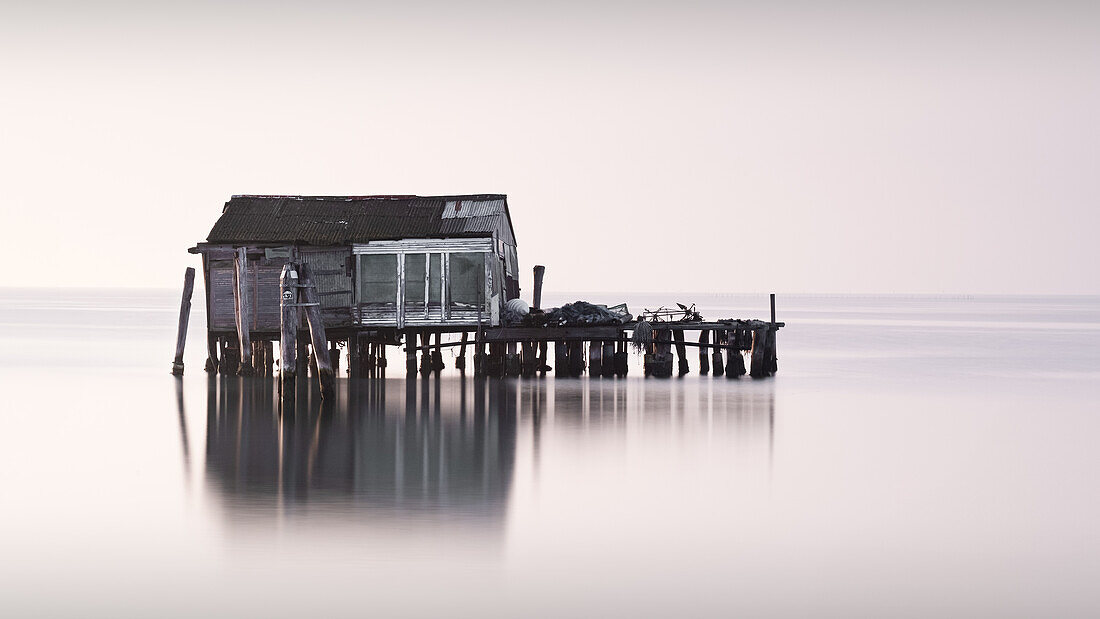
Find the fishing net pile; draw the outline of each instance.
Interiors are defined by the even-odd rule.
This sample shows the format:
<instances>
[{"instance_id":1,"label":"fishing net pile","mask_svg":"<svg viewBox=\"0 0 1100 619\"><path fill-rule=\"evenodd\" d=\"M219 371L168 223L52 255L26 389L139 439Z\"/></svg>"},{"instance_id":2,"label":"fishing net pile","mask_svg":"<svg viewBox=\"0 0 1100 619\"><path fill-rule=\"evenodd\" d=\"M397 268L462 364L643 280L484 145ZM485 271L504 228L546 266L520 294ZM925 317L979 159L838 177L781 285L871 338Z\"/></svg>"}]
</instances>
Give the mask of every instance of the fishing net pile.
<instances>
[{"instance_id":1,"label":"fishing net pile","mask_svg":"<svg viewBox=\"0 0 1100 619\"><path fill-rule=\"evenodd\" d=\"M546 326L551 327L584 326L621 325L631 320L632 316L626 310L625 306L615 306L609 309L607 306L594 304L584 301L577 301L543 312L534 311L523 317L521 324L525 326Z\"/></svg>"}]
</instances>

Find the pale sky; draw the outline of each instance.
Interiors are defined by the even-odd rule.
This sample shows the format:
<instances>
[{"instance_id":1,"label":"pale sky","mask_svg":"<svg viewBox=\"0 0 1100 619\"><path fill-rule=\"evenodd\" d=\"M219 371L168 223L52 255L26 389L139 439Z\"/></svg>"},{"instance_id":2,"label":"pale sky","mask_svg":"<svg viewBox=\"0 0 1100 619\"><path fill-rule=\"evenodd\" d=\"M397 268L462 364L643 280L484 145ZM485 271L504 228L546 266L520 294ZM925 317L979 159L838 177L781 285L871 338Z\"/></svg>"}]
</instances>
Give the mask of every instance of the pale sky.
<instances>
[{"instance_id":1,"label":"pale sky","mask_svg":"<svg viewBox=\"0 0 1100 619\"><path fill-rule=\"evenodd\" d=\"M185 249L204 239L231 194L508 194L524 274L536 263L548 265L547 286L558 290L1005 293L1100 293L1097 202L1100 197L1100 11L1095 3L645 2L312 2L10 2L0 5L0 218L9 256L0 286L178 286L185 266L199 264Z\"/></svg>"}]
</instances>

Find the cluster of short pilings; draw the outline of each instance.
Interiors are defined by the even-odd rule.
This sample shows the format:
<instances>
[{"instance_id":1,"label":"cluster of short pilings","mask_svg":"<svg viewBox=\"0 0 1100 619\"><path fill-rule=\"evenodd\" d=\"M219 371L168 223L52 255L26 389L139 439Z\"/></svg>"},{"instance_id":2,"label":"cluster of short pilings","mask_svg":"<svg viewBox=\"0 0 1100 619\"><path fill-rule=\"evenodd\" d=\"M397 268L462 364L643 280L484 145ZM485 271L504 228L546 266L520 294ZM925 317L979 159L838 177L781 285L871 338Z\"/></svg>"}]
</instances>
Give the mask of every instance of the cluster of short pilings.
<instances>
[{"instance_id":1,"label":"cluster of short pilings","mask_svg":"<svg viewBox=\"0 0 1100 619\"><path fill-rule=\"evenodd\" d=\"M730 328L721 328L721 322L710 329L688 323L653 323L653 335L650 342L641 344L644 354L643 367L646 376L665 378L686 375L691 371L686 348L695 346L699 351L698 363L700 375L712 374L717 377L737 378L748 374L756 379L772 375L777 371L777 361L775 335L779 325L757 321L730 321ZM690 330L699 330L698 342L687 341L685 335ZM746 352L750 358L748 368L745 362Z\"/></svg>"}]
</instances>

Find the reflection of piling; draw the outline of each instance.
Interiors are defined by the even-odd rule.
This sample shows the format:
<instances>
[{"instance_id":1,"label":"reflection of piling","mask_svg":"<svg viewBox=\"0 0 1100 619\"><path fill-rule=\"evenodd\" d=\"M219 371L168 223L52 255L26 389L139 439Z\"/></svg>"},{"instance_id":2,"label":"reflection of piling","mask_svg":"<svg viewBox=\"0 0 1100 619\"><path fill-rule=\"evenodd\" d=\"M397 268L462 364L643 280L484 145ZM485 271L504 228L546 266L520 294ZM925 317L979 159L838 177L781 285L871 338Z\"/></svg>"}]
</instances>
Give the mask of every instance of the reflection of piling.
<instances>
[{"instance_id":1,"label":"reflection of piling","mask_svg":"<svg viewBox=\"0 0 1100 619\"><path fill-rule=\"evenodd\" d=\"M184 364L183 360L191 303L191 299L194 287L195 271L194 267L186 267L184 285L178 327L176 350L172 370L172 375L182 376L184 372Z\"/></svg>"}]
</instances>

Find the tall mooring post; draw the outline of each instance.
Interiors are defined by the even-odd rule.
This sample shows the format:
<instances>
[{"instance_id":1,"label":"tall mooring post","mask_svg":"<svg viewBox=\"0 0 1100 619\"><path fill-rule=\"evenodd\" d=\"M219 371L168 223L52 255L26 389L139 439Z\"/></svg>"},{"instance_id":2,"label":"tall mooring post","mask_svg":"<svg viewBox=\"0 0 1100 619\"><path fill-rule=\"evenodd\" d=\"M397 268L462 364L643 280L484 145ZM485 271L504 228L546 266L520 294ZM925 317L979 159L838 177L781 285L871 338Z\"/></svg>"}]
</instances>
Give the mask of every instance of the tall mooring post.
<instances>
[{"instance_id":1,"label":"tall mooring post","mask_svg":"<svg viewBox=\"0 0 1100 619\"><path fill-rule=\"evenodd\" d=\"M532 302L531 309L541 309L541 305L543 282L545 271L545 266L537 265L533 269L533 276L534 280Z\"/></svg>"},{"instance_id":2,"label":"tall mooring post","mask_svg":"<svg viewBox=\"0 0 1100 619\"><path fill-rule=\"evenodd\" d=\"M184 372L184 365L183 358L193 291L195 275L195 269L191 267L186 267L185 274L183 292L178 327L177 341L174 361L172 368L172 374L176 376L182 376Z\"/></svg>"},{"instance_id":3,"label":"tall mooring post","mask_svg":"<svg viewBox=\"0 0 1100 619\"><path fill-rule=\"evenodd\" d=\"M283 267L280 277L280 382L283 403L294 402L295 381L298 367L297 358L297 335L299 323L298 294L298 272L296 263L288 263Z\"/></svg>"},{"instance_id":4,"label":"tall mooring post","mask_svg":"<svg viewBox=\"0 0 1100 619\"><path fill-rule=\"evenodd\" d=\"M253 373L253 367L250 334L252 323L252 300L250 292L249 275L247 264L247 251L245 247L239 247L236 251L234 278L235 318L240 354L240 360L238 374L243 375L249 375Z\"/></svg>"},{"instance_id":5,"label":"tall mooring post","mask_svg":"<svg viewBox=\"0 0 1100 619\"><path fill-rule=\"evenodd\" d=\"M313 356L316 363L317 373L320 383L322 399L330 399L334 392L334 374L329 353L327 339L323 322L319 297L313 280L311 266L307 263L303 263L300 268L299 281L299 299L304 302L299 303L304 307L311 335Z\"/></svg>"}]
</instances>

